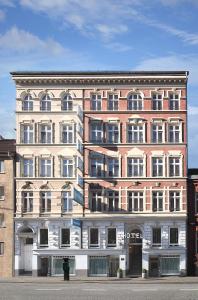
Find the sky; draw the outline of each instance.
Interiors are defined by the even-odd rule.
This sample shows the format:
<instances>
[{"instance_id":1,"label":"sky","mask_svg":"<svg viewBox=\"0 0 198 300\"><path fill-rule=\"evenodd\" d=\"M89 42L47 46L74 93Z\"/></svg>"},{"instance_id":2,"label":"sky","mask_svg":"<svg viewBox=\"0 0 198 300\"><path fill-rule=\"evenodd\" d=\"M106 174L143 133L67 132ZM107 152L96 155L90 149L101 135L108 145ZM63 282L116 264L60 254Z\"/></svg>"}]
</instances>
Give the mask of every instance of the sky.
<instances>
[{"instance_id":1,"label":"sky","mask_svg":"<svg viewBox=\"0 0 198 300\"><path fill-rule=\"evenodd\" d=\"M196 96L198 92L198 0L0 0L0 135L9 138L15 138L15 87L10 75L10 71L31 70L131 70L186 70L190 71L188 87L188 132L189 154L189 167L198 167L198 100Z\"/></svg>"}]
</instances>

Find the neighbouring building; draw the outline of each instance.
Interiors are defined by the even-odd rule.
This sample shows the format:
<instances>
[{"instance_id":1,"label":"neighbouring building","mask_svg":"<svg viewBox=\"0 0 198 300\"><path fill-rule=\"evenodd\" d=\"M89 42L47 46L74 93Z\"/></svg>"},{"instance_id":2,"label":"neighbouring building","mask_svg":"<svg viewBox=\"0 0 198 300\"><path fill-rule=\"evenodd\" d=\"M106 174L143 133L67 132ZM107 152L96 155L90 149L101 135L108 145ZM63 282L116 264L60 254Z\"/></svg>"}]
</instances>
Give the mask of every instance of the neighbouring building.
<instances>
[{"instance_id":1,"label":"neighbouring building","mask_svg":"<svg viewBox=\"0 0 198 300\"><path fill-rule=\"evenodd\" d=\"M198 275L198 169L189 169L188 172L188 207L187 209L188 213L187 244L188 254L187 252L188 271L188 275Z\"/></svg>"},{"instance_id":2,"label":"neighbouring building","mask_svg":"<svg viewBox=\"0 0 198 300\"><path fill-rule=\"evenodd\" d=\"M15 198L15 186L14 182L15 174L15 140L12 140L0 138L0 278L5 277L13 277L14 247L14 222Z\"/></svg>"},{"instance_id":3,"label":"neighbouring building","mask_svg":"<svg viewBox=\"0 0 198 300\"><path fill-rule=\"evenodd\" d=\"M37 275L62 275L62 263L64 257L70 257L70 273L77 276L116 276L117 269L121 268L125 276L141 276L143 268L152 276L186 274L187 165L187 138L186 134L187 96L187 87L188 71L170 72L107 72L13 72L12 76L16 84L17 120L17 140L16 145L17 157L15 239L15 274L30 273Z\"/></svg>"}]
</instances>

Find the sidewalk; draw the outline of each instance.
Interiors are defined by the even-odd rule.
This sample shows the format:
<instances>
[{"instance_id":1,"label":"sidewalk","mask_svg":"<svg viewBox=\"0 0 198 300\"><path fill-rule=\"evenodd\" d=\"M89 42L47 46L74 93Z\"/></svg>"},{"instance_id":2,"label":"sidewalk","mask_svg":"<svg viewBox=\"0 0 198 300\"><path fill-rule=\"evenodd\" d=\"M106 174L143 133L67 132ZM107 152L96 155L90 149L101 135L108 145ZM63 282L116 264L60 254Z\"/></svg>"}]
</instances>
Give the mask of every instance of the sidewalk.
<instances>
[{"instance_id":1,"label":"sidewalk","mask_svg":"<svg viewBox=\"0 0 198 300\"><path fill-rule=\"evenodd\" d=\"M168 277L150 278L146 279L140 278L125 278L119 279L115 277L90 277L82 278L70 277L70 281L69 282L65 282L62 277L42 277L22 276L18 276L20 277L6 278L0 278L0 283L27 283L46 284L60 284L85 283L96 283L115 284L119 283L128 284L126 283L135 284L194 284L192 283L198 284L198 277L180 277L174 276Z\"/></svg>"}]
</instances>

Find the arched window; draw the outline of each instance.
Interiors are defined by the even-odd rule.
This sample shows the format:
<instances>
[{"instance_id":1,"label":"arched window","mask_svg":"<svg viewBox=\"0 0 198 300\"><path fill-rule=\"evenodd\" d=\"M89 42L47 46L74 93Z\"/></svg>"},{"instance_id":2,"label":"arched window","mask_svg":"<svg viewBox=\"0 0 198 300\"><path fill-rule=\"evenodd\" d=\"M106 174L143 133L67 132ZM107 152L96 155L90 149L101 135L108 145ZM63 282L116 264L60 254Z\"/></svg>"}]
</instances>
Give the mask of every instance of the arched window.
<instances>
[{"instance_id":1,"label":"arched window","mask_svg":"<svg viewBox=\"0 0 198 300\"><path fill-rule=\"evenodd\" d=\"M70 94L65 94L62 100L62 110L65 111L72 111L73 109L73 103L72 98Z\"/></svg>"},{"instance_id":2,"label":"arched window","mask_svg":"<svg viewBox=\"0 0 198 300\"><path fill-rule=\"evenodd\" d=\"M23 99L22 106L22 110L25 111L33 111L33 100L31 95L29 94L27 94Z\"/></svg>"},{"instance_id":3,"label":"arched window","mask_svg":"<svg viewBox=\"0 0 198 300\"><path fill-rule=\"evenodd\" d=\"M143 108L143 103L142 96L139 94L130 94L128 97L128 110L133 110L137 111L138 110L142 110Z\"/></svg>"},{"instance_id":4,"label":"arched window","mask_svg":"<svg viewBox=\"0 0 198 300\"><path fill-rule=\"evenodd\" d=\"M51 100L49 95L46 94L42 96L40 104L40 110L43 111L51 111Z\"/></svg>"}]
</instances>

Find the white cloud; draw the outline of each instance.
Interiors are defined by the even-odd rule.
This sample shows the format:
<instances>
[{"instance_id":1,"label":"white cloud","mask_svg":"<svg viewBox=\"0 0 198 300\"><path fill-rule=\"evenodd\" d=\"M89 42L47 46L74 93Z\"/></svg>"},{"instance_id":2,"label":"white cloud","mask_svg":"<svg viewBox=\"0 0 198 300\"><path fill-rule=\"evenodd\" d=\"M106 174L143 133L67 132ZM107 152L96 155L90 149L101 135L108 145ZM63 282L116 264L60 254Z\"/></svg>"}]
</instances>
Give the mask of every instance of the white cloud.
<instances>
[{"instance_id":1,"label":"white cloud","mask_svg":"<svg viewBox=\"0 0 198 300\"><path fill-rule=\"evenodd\" d=\"M181 5L182 3L187 4L191 4L196 5L198 4L197 0L160 0L161 3L166 6L170 6Z\"/></svg>"},{"instance_id":2,"label":"white cloud","mask_svg":"<svg viewBox=\"0 0 198 300\"><path fill-rule=\"evenodd\" d=\"M133 49L131 46L123 44L123 43L116 42L113 42L105 44L105 47L109 49L113 50L117 52L125 52L129 51Z\"/></svg>"},{"instance_id":3,"label":"white cloud","mask_svg":"<svg viewBox=\"0 0 198 300\"><path fill-rule=\"evenodd\" d=\"M191 116L198 116L198 106L193 106L189 105L188 108L188 115ZM196 129L197 127L197 119L196 121Z\"/></svg>"},{"instance_id":4,"label":"white cloud","mask_svg":"<svg viewBox=\"0 0 198 300\"><path fill-rule=\"evenodd\" d=\"M116 26L117 27L113 27L112 25L101 24L97 24L99 25L96 25L96 29L101 33L104 38L108 40L112 39L115 34L120 34L124 33L128 31L128 27L124 25L121 24Z\"/></svg>"},{"instance_id":5,"label":"white cloud","mask_svg":"<svg viewBox=\"0 0 198 300\"><path fill-rule=\"evenodd\" d=\"M4 11L0 9L0 21L3 21L5 19L5 15Z\"/></svg>"},{"instance_id":6,"label":"white cloud","mask_svg":"<svg viewBox=\"0 0 198 300\"><path fill-rule=\"evenodd\" d=\"M13 7L15 4L15 0L0 0L0 5L4 6Z\"/></svg>"}]
</instances>

